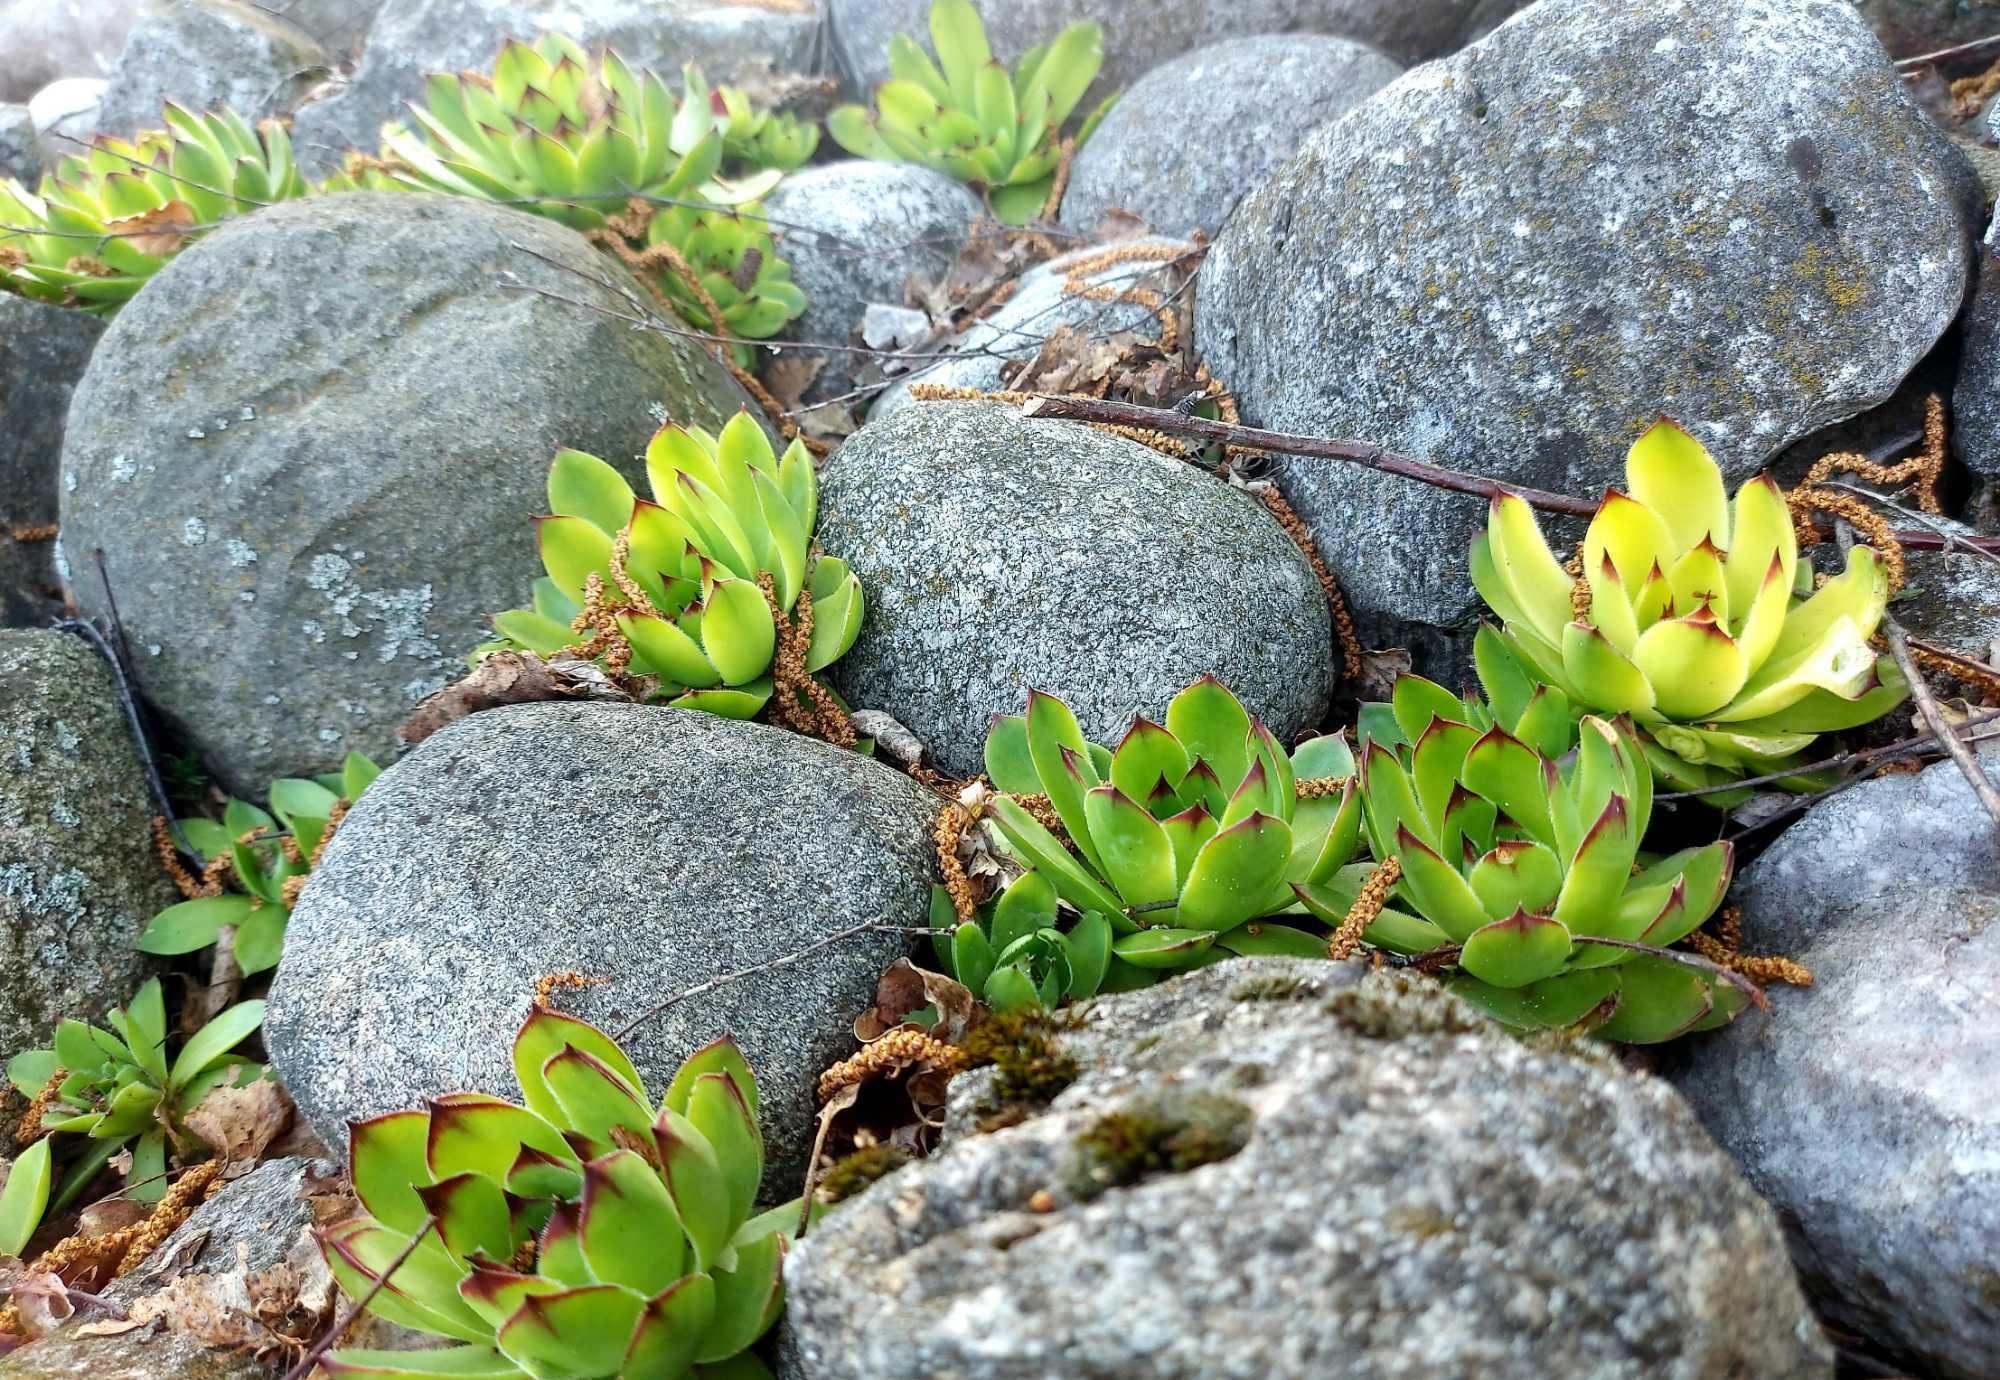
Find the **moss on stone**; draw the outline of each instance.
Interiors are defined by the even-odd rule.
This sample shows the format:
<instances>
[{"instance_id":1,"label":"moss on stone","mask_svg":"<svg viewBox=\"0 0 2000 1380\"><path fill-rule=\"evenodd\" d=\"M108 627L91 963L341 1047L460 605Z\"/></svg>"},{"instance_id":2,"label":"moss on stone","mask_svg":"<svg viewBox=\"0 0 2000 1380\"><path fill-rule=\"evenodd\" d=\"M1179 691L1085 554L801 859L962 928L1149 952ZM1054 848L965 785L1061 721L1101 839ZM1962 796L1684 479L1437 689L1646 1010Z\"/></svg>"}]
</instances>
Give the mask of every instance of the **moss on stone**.
<instances>
[{"instance_id":1,"label":"moss on stone","mask_svg":"<svg viewBox=\"0 0 2000 1380\"><path fill-rule=\"evenodd\" d=\"M857 1150L837 1161L821 1176L817 1188L817 1197L827 1205L837 1204L857 1195L910 1162L913 1157L909 1152L892 1145L883 1144Z\"/></svg>"},{"instance_id":2,"label":"moss on stone","mask_svg":"<svg viewBox=\"0 0 2000 1380\"><path fill-rule=\"evenodd\" d=\"M1100 1116L1078 1136L1069 1186L1076 1197L1086 1200L1112 1188L1129 1186L1156 1175L1182 1173L1235 1156L1250 1140L1254 1117L1250 1107L1236 1099L1204 1090L1170 1090L1138 1096L1119 1109Z\"/></svg>"}]
</instances>

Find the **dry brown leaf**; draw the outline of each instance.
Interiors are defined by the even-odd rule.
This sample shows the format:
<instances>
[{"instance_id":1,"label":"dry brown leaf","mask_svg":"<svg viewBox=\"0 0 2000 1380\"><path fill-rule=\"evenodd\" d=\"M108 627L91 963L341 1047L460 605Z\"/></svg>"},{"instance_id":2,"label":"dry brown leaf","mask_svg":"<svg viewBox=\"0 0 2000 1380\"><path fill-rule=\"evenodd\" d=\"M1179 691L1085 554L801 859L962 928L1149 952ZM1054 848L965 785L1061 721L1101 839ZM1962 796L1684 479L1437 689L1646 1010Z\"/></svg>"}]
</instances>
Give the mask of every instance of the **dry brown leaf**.
<instances>
[{"instance_id":1,"label":"dry brown leaf","mask_svg":"<svg viewBox=\"0 0 2000 1380\"><path fill-rule=\"evenodd\" d=\"M571 657L546 661L531 652L498 651L485 656L465 677L424 699L397 730L400 740L412 746L452 722L474 712L503 705L579 698L629 702L631 697L611 683L599 667Z\"/></svg>"},{"instance_id":2,"label":"dry brown leaf","mask_svg":"<svg viewBox=\"0 0 2000 1380\"><path fill-rule=\"evenodd\" d=\"M832 441L841 440L857 431L860 425L851 409L841 404L829 402L801 411L793 418L803 433L814 439Z\"/></svg>"},{"instance_id":3,"label":"dry brown leaf","mask_svg":"<svg viewBox=\"0 0 2000 1380\"><path fill-rule=\"evenodd\" d=\"M1124 208L1113 206L1105 211L1091 237L1096 244L1107 244L1142 237L1152 233L1145 219Z\"/></svg>"},{"instance_id":4,"label":"dry brown leaf","mask_svg":"<svg viewBox=\"0 0 2000 1380\"><path fill-rule=\"evenodd\" d=\"M1410 672L1413 663L1409 652L1402 648L1384 648L1362 651L1362 673L1359 684L1351 690L1363 702L1386 701L1390 698L1396 678Z\"/></svg>"},{"instance_id":5,"label":"dry brown leaf","mask_svg":"<svg viewBox=\"0 0 2000 1380\"><path fill-rule=\"evenodd\" d=\"M879 976L873 1006L854 1021L853 1034L865 1045L907 1022L910 1014L927 1006L936 1008L938 1019L927 1032L948 1044L957 1044L974 1021L977 1007L971 991L950 977L917 967L907 958L900 958Z\"/></svg>"},{"instance_id":6,"label":"dry brown leaf","mask_svg":"<svg viewBox=\"0 0 2000 1380\"><path fill-rule=\"evenodd\" d=\"M276 1079L266 1076L241 1087L221 1086L210 1092L186 1119L188 1127L234 1165L251 1166L292 1123L295 1113L293 1103Z\"/></svg>"},{"instance_id":7,"label":"dry brown leaf","mask_svg":"<svg viewBox=\"0 0 2000 1380\"><path fill-rule=\"evenodd\" d=\"M32 1339L45 1336L73 1315L75 1310L63 1281L54 1272L32 1271L24 1274L12 1283L8 1297L20 1317L22 1334Z\"/></svg>"},{"instance_id":8,"label":"dry brown leaf","mask_svg":"<svg viewBox=\"0 0 2000 1380\"><path fill-rule=\"evenodd\" d=\"M151 1205L122 1197L107 1197L89 1205L80 1212L75 1234L87 1238L110 1235L148 1217L151 1211Z\"/></svg>"},{"instance_id":9,"label":"dry brown leaf","mask_svg":"<svg viewBox=\"0 0 2000 1380\"><path fill-rule=\"evenodd\" d=\"M804 409L803 395L824 370L826 363L824 356L802 350L792 350L768 356L762 370L762 380L787 414L795 414Z\"/></svg>"},{"instance_id":10,"label":"dry brown leaf","mask_svg":"<svg viewBox=\"0 0 2000 1380\"><path fill-rule=\"evenodd\" d=\"M124 238L129 245L143 253L161 257L169 256L180 249L191 233L200 228L200 220L193 208L185 202L175 200L138 215L105 223L107 230Z\"/></svg>"}]
</instances>

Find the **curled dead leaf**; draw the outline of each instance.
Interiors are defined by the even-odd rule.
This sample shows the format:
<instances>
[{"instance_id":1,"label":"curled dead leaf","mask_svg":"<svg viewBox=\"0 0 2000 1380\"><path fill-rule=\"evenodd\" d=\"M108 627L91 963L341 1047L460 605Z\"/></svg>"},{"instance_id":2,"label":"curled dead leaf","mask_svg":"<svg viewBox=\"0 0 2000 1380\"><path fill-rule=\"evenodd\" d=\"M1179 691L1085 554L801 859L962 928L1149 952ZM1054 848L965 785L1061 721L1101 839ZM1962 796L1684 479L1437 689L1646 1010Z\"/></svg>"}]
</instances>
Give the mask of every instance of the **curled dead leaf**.
<instances>
[{"instance_id":1,"label":"curled dead leaf","mask_svg":"<svg viewBox=\"0 0 2000 1380\"><path fill-rule=\"evenodd\" d=\"M249 1167L290 1127L296 1111L291 1100L276 1079L266 1076L241 1087L221 1086L210 1092L186 1119L189 1128L233 1164Z\"/></svg>"},{"instance_id":2,"label":"curled dead leaf","mask_svg":"<svg viewBox=\"0 0 2000 1380\"><path fill-rule=\"evenodd\" d=\"M109 232L119 236L139 252L159 257L166 257L178 251L193 232L200 228L200 220L192 207L183 201L175 200L138 215L105 223Z\"/></svg>"},{"instance_id":3,"label":"curled dead leaf","mask_svg":"<svg viewBox=\"0 0 2000 1380\"><path fill-rule=\"evenodd\" d=\"M73 1315L75 1310L63 1281L55 1274L47 1271L30 1271L13 1282L9 1291L9 1301L17 1311L23 1334L31 1339L45 1336Z\"/></svg>"},{"instance_id":4,"label":"curled dead leaf","mask_svg":"<svg viewBox=\"0 0 2000 1380\"><path fill-rule=\"evenodd\" d=\"M907 958L899 958L879 976L873 1006L854 1021L853 1029L856 1039L867 1045L907 1022L910 1015L928 1006L934 1008L938 1016L926 1033L948 1044L957 1044L976 1019L977 1005L969 989L947 976L917 967Z\"/></svg>"},{"instance_id":5,"label":"curled dead leaf","mask_svg":"<svg viewBox=\"0 0 2000 1380\"><path fill-rule=\"evenodd\" d=\"M400 741L412 746L438 730L469 714L501 705L571 699L582 699L630 702L632 697L609 680L600 667L576 658L557 658L546 661L531 652L497 651L482 658L465 677L424 699L396 731Z\"/></svg>"}]
</instances>

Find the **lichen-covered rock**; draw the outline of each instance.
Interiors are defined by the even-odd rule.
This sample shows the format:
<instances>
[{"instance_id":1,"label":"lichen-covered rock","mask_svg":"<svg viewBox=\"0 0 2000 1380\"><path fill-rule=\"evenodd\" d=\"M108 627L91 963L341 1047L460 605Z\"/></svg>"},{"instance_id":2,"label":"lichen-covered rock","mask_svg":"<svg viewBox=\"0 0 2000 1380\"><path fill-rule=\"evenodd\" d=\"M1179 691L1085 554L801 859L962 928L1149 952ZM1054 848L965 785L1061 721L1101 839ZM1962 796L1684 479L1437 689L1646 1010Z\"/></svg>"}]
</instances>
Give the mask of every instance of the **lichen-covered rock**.
<instances>
[{"instance_id":1,"label":"lichen-covered rock","mask_svg":"<svg viewBox=\"0 0 2000 1380\"><path fill-rule=\"evenodd\" d=\"M103 1297L123 1311L171 1287L190 1305L169 1312L169 1323L156 1335L153 1326L98 1336L86 1331L87 1324L103 1322L103 1314L82 1308L70 1324L0 1360L0 1380L268 1380L273 1372L257 1362L253 1346L229 1346L222 1337L239 1328L247 1342L263 1341L245 1276L287 1265L303 1290L321 1290L321 1307L333 1302L313 1234L315 1225L306 1196L319 1180L332 1181L339 1171L332 1163L287 1157L265 1161L239 1179L227 1183L157 1247L142 1264L103 1288ZM174 1323L199 1321L218 1335L204 1339Z\"/></svg>"},{"instance_id":2,"label":"lichen-covered rock","mask_svg":"<svg viewBox=\"0 0 2000 1380\"><path fill-rule=\"evenodd\" d=\"M101 318L0 292L0 534L0 626L40 625L59 611L54 541L32 539L36 528L53 527L58 517L58 468L69 402L104 325ZM27 532L29 541L10 536L13 532Z\"/></svg>"},{"instance_id":3,"label":"lichen-covered rock","mask_svg":"<svg viewBox=\"0 0 2000 1380\"><path fill-rule=\"evenodd\" d=\"M487 71L507 38L531 40L542 32L560 32L594 50L608 45L632 66L657 69L677 92L682 64L696 62L712 83L728 80L747 64L800 72L810 69L821 21L813 0L796 3L718 3L714 0L592 0L591 4L552 5L540 0L400 0L383 6L369 30L360 64L347 87L300 110L296 125L301 165L316 174L336 166L349 146L375 152L383 122L406 119L405 103L422 98L426 79L432 72Z\"/></svg>"},{"instance_id":4,"label":"lichen-covered rock","mask_svg":"<svg viewBox=\"0 0 2000 1380\"><path fill-rule=\"evenodd\" d=\"M1283 742L1319 721L1333 680L1327 603L1309 565L1267 511L1245 493L1136 443L1069 423L1024 420L1009 406L979 402L932 402L867 425L846 442L822 479L820 542L850 563L863 585L867 616L854 648L832 668L836 683L852 705L885 709L917 735L947 772L978 772L990 715L1021 712L1030 688L1056 694L1074 710L1087 737L1114 743L1137 713L1158 719L1175 693L1205 673L1223 679Z\"/></svg>"},{"instance_id":5,"label":"lichen-covered rock","mask_svg":"<svg viewBox=\"0 0 2000 1380\"><path fill-rule=\"evenodd\" d=\"M1955 452L1968 469L1989 482L2000 475L2000 221L1989 227L1980 253L1976 283L1962 325L1958 375L1952 390L1952 441Z\"/></svg>"},{"instance_id":6,"label":"lichen-covered rock","mask_svg":"<svg viewBox=\"0 0 2000 1380\"><path fill-rule=\"evenodd\" d=\"M1197 345L1255 425L1362 440L1509 481L1591 496L1620 477L1624 451L1650 418L1664 411L1697 433L1736 480L1794 439L1884 400L1956 315L1968 279L1964 161L1908 99L1876 40L1844 0L1542 0L1458 55L1413 71L1318 133L1233 215L1203 267L1198 292ZM1401 478L1317 460L1279 460L1276 473L1377 641L1455 633L1477 612L1464 555L1485 505Z\"/></svg>"},{"instance_id":7,"label":"lichen-covered rock","mask_svg":"<svg viewBox=\"0 0 2000 1380\"><path fill-rule=\"evenodd\" d=\"M980 6L994 54L1011 67L1032 45L1052 38L1064 26L1080 20L1096 21L1104 30L1104 67L1084 106L1131 84L1159 63L1218 40L1247 34L1313 32L1337 35L1368 43L1403 64L1421 62L1448 53L1493 27L1520 6L1521 0L1235 0L1225 5L1206 0L1159 0L1139 8L1126 0L1013 0ZM928 49L930 0L828 0L833 57L850 92L863 96L890 76L887 55L891 35L909 33Z\"/></svg>"},{"instance_id":8,"label":"lichen-covered rock","mask_svg":"<svg viewBox=\"0 0 2000 1380\"><path fill-rule=\"evenodd\" d=\"M126 137L141 130L162 128L162 106L167 100L196 111L230 107L247 121L285 114L324 71L330 55L308 34L263 8L224 0L154 0L141 12L111 73L98 111L99 129Z\"/></svg>"},{"instance_id":9,"label":"lichen-covered rock","mask_svg":"<svg viewBox=\"0 0 2000 1380\"><path fill-rule=\"evenodd\" d=\"M804 168L786 178L764 203L781 254L790 262L793 280L807 296L807 312L783 332L787 339L847 347L871 302L902 307L907 283L914 277L937 282L951 266L982 208L979 198L955 179L919 166L857 159ZM807 401L823 401L848 393L862 358L839 350L804 352L824 363L804 395Z\"/></svg>"},{"instance_id":10,"label":"lichen-covered rock","mask_svg":"<svg viewBox=\"0 0 2000 1380\"><path fill-rule=\"evenodd\" d=\"M474 200L385 193L341 195L283 204L225 224L176 257L117 315L77 390L63 461L62 526L68 552L104 547L142 685L235 792L254 796L271 777L328 770L353 748L385 761L395 751L394 728L417 701L459 672L491 612L516 605L539 570L531 517L546 510L546 469L558 446L581 448L641 476L637 457L663 416L714 428L748 401L723 369L689 342L625 326L626 299L596 278L637 286L570 228ZM87 581L84 604L101 612L101 594Z\"/></svg>"},{"instance_id":11,"label":"lichen-covered rock","mask_svg":"<svg viewBox=\"0 0 2000 1380\"><path fill-rule=\"evenodd\" d=\"M70 77L100 77L113 64L144 0L0 0L0 53L7 57L0 65L0 101L24 102L51 82Z\"/></svg>"},{"instance_id":12,"label":"lichen-covered rock","mask_svg":"<svg viewBox=\"0 0 2000 1380\"><path fill-rule=\"evenodd\" d=\"M31 112L25 104L0 103L0 180L14 179L31 189L38 184L43 160L37 146Z\"/></svg>"},{"instance_id":13,"label":"lichen-covered rock","mask_svg":"<svg viewBox=\"0 0 2000 1380\"><path fill-rule=\"evenodd\" d=\"M1512 1038L1424 980L1304 960L1226 962L1144 992L1091 1002L1061 1044L1080 1061L1081 1076L1039 1116L951 1144L829 1212L788 1258L788 1373L817 1380L1028 1380L1051 1375L1146 1376L1161 1380L1452 1377L1830 1377L1832 1360L1791 1274L1775 1219L1666 1084L1627 1072L1596 1047L1535 1047Z\"/></svg>"},{"instance_id":14,"label":"lichen-covered rock","mask_svg":"<svg viewBox=\"0 0 2000 1380\"><path fill-rule=\"evenodd\" d=\"M1075 158L1059 218L1064 225L1088 233L1114 206L1136 214L1153 229L1168 235L1219 229L1241 198L1261 185L1313 129L1340 116L1395 79L1403 68L1363 43L1318 34L1294 33L1226 39L1156 66L1127 90Z\"/></svg>"},{"instance_id":15,"label":"lichen-covered rock","mask_svg":"<svg viewBox=\"0 0 2000 1380\"><path fill-rule=\"evenodd\" d=\"M0 630L0 1051L7 1055L46 1042L59 1018L94 1018L126 999L147 967L131 944L154 913L178 897L153 856L148 825L155 810L108 669L82 640L53 630ZM0 1150L9 1146L13 1119L0 1120Z\"/></svg>"},{"instance_id":16,"label":"lichen-covered rock","mask_svg":"<svg viewBox=\"0 0 2000 1380\"><path fill-rule=\"evenodd\" d=\"M855 925L922 926L927 913L937 801L902 774L857 754L777 729L662 706L541 704L484 711L443 729L375 782L343 822L291 920L264 1030L271 1057L304 1115L328 1144L346 1144L345 1123L461 1087L517 1096L508 1051L542 976L571 970L607 982L556 996L560 1007L614 1032L637 1021L624 1045L657 1094L685 1055L725 1031L734 1034L760 1079L770 1195L796 1195L812 1135L817 1074L852 1049L851 1021L869 1006L877 976L906 946L894 930L864 930L814 952L805 961L770 967L649 1016L655 1004L712 979L781 958Z\"/></svg>"},{"instance_id":17,"label":"lichen-covered rock","mask_svg":"<svg viewBox=\"0 0 2000 1380\"><path fill-rule=\"evenodd\" d=\"M913 382L991 391L1006 387L1001 368L1010 360L1032 360L1059 326L1068 326L1089 336L1108 337L1127 330L1155 340L1159 334L1155 308L1142 301L1103 300L1070 292L1066 286L1073 267L1101 250L1093 247L1061 256L1022 274L1010 296L950 342L951 356L919 368L879 395L869 412L871 419L882 420L914 404L909 389ZM1083 272L1078 281L1092 287L1151 293L1157 298L1168 298L1171 286L1160 263L1136 258ZM1136 247L1150 248L1181 243L1161 237L1146 237L1132 242Z\"/></svg>"},{"instance_id":18,"label":"lichen-covered rock","mask_svg":"<svg viewBox=\"0 0 2000 1380\"><path fill-rule=\"evenodd\" d=\"M1734 895L1743 907L1745 949L1791 956L1814 971L1813 986L1772 990L1772 1013L1690 1041L1674 1079L1712 1133L1778 1210L1806 1285L1835 1323L1910 1354L1921 1373L1972 1379L1991 1375L2000 1342L2000 1112L1991 1091L2000 1060L2000 866L1993 829L1955 765L1943 761L1919 773L1869 780L1812 809L1744 873ZM2000 756L1987 753L1987 774L2000 780Z\"/></svg>"}]
</instances>

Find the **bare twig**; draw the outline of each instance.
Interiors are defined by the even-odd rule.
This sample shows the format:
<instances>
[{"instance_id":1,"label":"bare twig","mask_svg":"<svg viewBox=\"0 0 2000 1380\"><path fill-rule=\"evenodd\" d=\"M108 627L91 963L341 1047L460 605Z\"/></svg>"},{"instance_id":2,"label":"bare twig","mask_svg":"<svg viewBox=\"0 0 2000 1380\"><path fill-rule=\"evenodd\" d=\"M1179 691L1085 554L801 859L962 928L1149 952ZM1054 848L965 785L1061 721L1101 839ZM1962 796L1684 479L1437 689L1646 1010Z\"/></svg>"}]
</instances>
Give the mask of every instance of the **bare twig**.
<instances>
[{"instance_id":1,"label":"bare twig","mask_svg":"<svg viewBox=\"0 0 2000 1380\"><path fill-rule=\"evenodd\" d=\"M1655 794L1655 803L1697 798L1760 785L1772 784L1804 775L1882 760L1914 755L1929 749L1937 740L1927 732L1868 749L1849 751L1790 769L1699 788ZM1988 724L2000 718L2000 710L1993 710L1968 718L1961 727L1969 729ZM2000 728L1993 733L1968 735L1968 741L1985 741L2000 737Z\"/></svg>"},{"instance_id":2,"label":"bare twig","mask_svg":"<svg viewBox=\"0 0 2000 1380\"><path fill-rule=\"evenodd\" d=\"M1581 943L1600 944L1644 954L1701 972L1739 990L1757 1008L1769 1010L1768 1001L1761 988L1741 974L1694 953L1599 935L1578 936Z\"/></svg>"},{"instance_id":3,"label":"bare twig","mask_svg":"<svg viewBox=\"0 0 2000 1380\"><path fill-rule=\"evenodd\" d=\"M929 933L928 927L887 926L875 921L865 921L845 928L825 936L801 948L762 962L722 974L670 996L644 1011L617 1032L615 1038L621 1042L630 1037L640 1026L677 1004L748 976L784 967L828 946L869 931L910 932L921 927L921 932Z\"/></svg>"},{"instance_id":4,"label":"bare twig","mask_svg":"<svg viewBox=\"0 0 2000 1380\"><path fill-rule=\"evenodd\" d=\"M1042 395L1022 407L1023 416L1126 425L1198 437L1228 445L1345 462L1423 482L1450 491L1490 498L1502 492L1515 494L1537 510L1575 517L1594 517L1597 502L1455 471L1362 442L1282 433L1184 415L1170 409L1160 409L1107 400ZM2000 537L1954 537L1936 530L1898 529L1891 534L1904 548L1926 550L1969 549L2000 553Z\"/></svg>"},{"instance_id":5,"label":"bare twig","mask_svg":"<svg viewBox=\"0 0 2000 1380\"><path fill-rule=\"evenodd\" d=\"M1892 616L1884 615L1883 628L1890 651L1908 682L1919 716L1946 750L1967 780L1981 804L1996 826L2000 826L2000 789L1995 788L1972 751L1944 718L1935 697L1911 653L1906 632Z\"/></svg>"},{"instance_id":6,"label":"bare twig","mask_svg":"<svg viewBox=\"0 0 2000 1380\"><path fill-rule=\"evenodd\" d=\"M390 1278L409 1258L435 1224L435 1216L426 1216L424 1221L384 1269L378 1274L370 1286L284 1376L282 1380L306 1380L326 1353L349 1329L385 1286Z\"/></svg>"},{"instance_id":7,"label":"bare twig","mask_svg":"<svg viewBox=\"0 0 2000 1380\"><path fill-rule=\"evenodd\" d=\"M1936 63L1976 54L2000 45L2000 33L1916 55L1897 61L1894 65L1899 73L1909 74Z\"/></svg>"}]
</instances>

